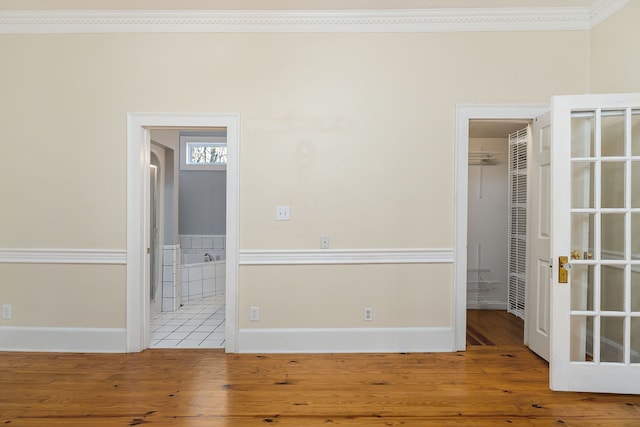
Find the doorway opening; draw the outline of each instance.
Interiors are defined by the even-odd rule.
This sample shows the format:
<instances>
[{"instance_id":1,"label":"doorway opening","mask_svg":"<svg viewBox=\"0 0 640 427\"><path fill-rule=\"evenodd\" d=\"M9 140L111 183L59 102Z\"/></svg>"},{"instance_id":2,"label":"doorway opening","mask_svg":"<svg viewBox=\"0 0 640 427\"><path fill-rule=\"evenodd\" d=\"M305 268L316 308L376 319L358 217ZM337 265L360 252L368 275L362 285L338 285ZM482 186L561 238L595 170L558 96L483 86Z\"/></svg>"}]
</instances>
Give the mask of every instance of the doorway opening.
<instances>
[{"instance_id":1,"label":"doorway opening","mask_svg":"<svg viewBox=\"0 0 640 427\"><path fill-rule=\"evenodd\" d=\"M162 302L167 310L178 308L182 302L179 265L181 261L179 256L181 244L178 216L179 196L180 144L163 142L163 131L202 133L223 130L226 134L226 174L220 185L224 188L222 218L223 240L211 238L211 248L206 248L207 261L213 264L202 263L200 279L186 285L186 301L195 299L196 292L202 298L216 297L215 283L211 288L211 279L206 282L201 278L206 265L208 277L213 266L213 279L224 276L224 290L221 286L216 301L218 308L216 317L224 316L224 341L218 340L218 346L224 347L227 352L237 352L238 239L239 183L239 116L230 114L159 114L129 113L128 119L127 238L127 351L140 351L151 346L152 325L151 316L151 224L151 143L153 138L156 146L164 147L166 156L165 166L164 203L163 208L164 228L159 234L163 236L163 293ZM174 280L164 280L164 274L168 269L164 262L172 260ZM189 326L206 314L201 312L191 317ZM201 251L204 232L197 245ZM223 258L224 262L222 267L214 265ZM205 330L195 331L199 338ZM205 215L213 215L210 210L205 209ZM183 317L193 313L183 312ZM193 243L196 238L189 234Z\"/></svg>"},{"instance_id":2,"label":"doorway opening","mask_svg":"<svg viewBox=\"0 0 640 427\"><path fill-rule=\"evenodd\" d=\"M471 119L469 123L467 264L467 345L521 345L524 341L524 270L526 242L526 152L529 120L517 119Z\"/></svg>"},{"instance_id":3,"label":"doorway opening","mask_svg":"<svg viewBox=\"0 0 640 427\"><path fill-rule=\"evenodd\" d=\"M516 128L521 128L536 117L548 111L549 107L545 105L459 105L457 109L456 128L456 184L455 263L454 281L455 329L456 350L463 351L467 347L467 309L469 305L469 295L473 293L473 289L468 288L469 269L474 270L475 282L485 282L487 291L482 291L483 300L473 302L474 304L483 303L489 308L506 308L505 301L496 298L502 291L491 289L492 281L498 281L497 267L496 274L491 277L486 274L485 264L482 259L483 248L480 246L480 260L477 259L478 249L477 245L474 259L469 256L467 250L473 251L474 247L469 242L470 221L482 221L482 217L478 218L470 218L469 209L469 193L478 195L479 187L471 188L469 183L470 171L469 160L471 151L481 151L484 146L482 142L478 150L470 149L470 130L475 138L488 135L481 132L488 132L488 128L498 124L519 124ZM506 220L503 224L504 241L506 245ZM524 341L527 342L527 332L524 326ZM492 150L507 153L506 149ZM502 256L502 264L505 264L506 256ZM486 190L486 183L483 183L482 191ZM503 210L506 216L506 204ZM508 136L506 135L501 135L502 139ZM506 187L504 196L506 199Z\"/></svg>"},{"instance_id":4,"label":"doorway opening","mask_svg":"<svg viewBox=\"0 0 640 427\"><path fill-rule=\"evenodd\" d=\"M161 197L160 203L164 202L163 209L157 209L161 215L154 214L154 187L152 178L151 193L150 230L152 238L151 265L154 266L154 255L160 253L158 275L151 269L151 285L150 348L224 348L225 339L226 243L226 128L185 129L151 129L151 179L154 171L154 157L163 159L157 192ZM159 222L160 232L153 232L156 217L167 220ZM153 251L155 235L161 250Z\"/></svg>"}]
</instances>

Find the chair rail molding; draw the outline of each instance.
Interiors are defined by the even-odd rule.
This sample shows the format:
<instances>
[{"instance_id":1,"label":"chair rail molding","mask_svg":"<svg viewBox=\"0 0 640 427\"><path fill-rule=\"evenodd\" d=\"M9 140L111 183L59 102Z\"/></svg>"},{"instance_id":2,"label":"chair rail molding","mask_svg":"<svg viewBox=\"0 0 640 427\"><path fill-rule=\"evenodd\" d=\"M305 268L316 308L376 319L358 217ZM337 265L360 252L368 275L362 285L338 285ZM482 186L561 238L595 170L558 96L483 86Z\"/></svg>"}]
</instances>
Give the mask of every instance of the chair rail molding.
<instances>
[{"instance_id":1,"label":"chair rail molding","mask_svg":"<svg viewBox=\"0 0 640 427\"><path fill-rule=\"evenodd\" d=\"M53 264L126 264L126 250L85 249L33 248L0 248L0 263L30 263Z\"/></svg>"},{"instance_id":2,"label":"chair rail molding","mask_svg":"<svg viewBox=\"0 0 640 427\"><path fill-rule=\"evenodd\" d=\"M444 249L322 249L318 250L300 249L265 250L239 250L239 265L298 265L321 264L394 264L421 263L452 263L454 260L453 249Z\"/></svg>"}]
</instances>

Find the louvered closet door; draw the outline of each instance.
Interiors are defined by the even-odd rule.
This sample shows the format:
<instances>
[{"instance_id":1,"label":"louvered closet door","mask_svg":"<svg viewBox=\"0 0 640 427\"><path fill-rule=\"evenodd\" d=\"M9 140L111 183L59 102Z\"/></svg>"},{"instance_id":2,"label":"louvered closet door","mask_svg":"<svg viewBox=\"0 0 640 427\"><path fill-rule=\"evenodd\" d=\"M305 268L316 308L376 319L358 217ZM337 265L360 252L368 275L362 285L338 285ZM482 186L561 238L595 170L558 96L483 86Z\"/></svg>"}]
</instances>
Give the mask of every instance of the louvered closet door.
<instances>
[{"instance_id":1,"label":"louvered closet door","mask_svg":"<svg viewBox=\"0 0 640 427\"><path fill-rule=\"evenodd\" d=\"M526 265L526 229L527 207L527 155L529 136L528 127L509 135L509 213L508 236L508 312L524 319L525 315Z\"/></svg>"}]
</instances>

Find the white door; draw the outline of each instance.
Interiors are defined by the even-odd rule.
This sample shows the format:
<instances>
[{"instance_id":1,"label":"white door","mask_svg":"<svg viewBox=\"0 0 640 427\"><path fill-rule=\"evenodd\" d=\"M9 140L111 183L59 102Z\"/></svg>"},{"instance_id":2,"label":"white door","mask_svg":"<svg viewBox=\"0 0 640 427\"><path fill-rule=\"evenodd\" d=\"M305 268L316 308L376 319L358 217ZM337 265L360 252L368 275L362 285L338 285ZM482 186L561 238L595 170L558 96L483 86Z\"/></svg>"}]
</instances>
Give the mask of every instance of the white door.
<instances>
[{"instance_id":1,"label":"white door","mask_svg":"<svg viewBox=\"0 0 640 427\"><path fill-rule=\"evenodd\" d=\"M555 390L625 393L640 393L640 94L556 96L552 102L552 179L551 183L552 203L551 246L553 270L551 293L551 316L550 387ZM567 283L563 283L560 276L563 272L559 260L560 256L567 257Z\"/></svg>"},{"instance_id":2,"label":"white door","mask_svg":"<svg viewBox=\"0 0 640 427\"><path fill-rule=\"evenodd\" d=\"M531 127L531 142L528 153L528 180L527 251L527 296L526 313L527 343L530 349L546 360L549 361L550 335L550 301L551 273L550 262L551 258L550 231L551 224L550 219L551 141L550 112L533 120Z\"/></svg>"}]
</instances>

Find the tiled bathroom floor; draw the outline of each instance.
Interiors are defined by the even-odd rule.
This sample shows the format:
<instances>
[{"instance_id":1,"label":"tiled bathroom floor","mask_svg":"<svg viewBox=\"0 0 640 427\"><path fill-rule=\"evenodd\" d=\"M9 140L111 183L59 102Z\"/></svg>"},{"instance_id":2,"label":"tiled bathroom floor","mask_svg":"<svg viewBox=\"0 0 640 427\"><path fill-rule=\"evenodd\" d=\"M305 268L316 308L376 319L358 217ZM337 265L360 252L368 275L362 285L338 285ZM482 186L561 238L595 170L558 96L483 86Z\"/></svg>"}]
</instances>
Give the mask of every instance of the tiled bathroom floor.
<instances>
[{"instance_id":1,"label":"tiled bathroom floor","mask_svg":"<svg viewBox=\"0 0 640 427\"><path fill-rule=\"evenodd\" d=\"M151 348L224 348L225 342L225 295L221 295L185 304L176 312L162 312L152 318L151 323Z\"/></svg>"}]
</instances>

